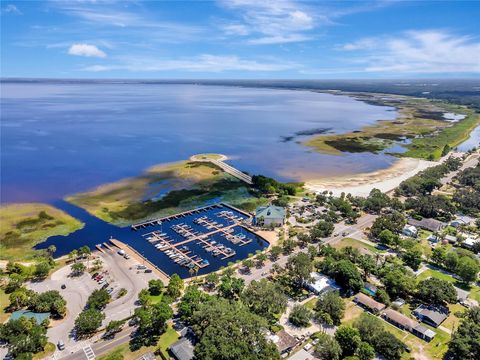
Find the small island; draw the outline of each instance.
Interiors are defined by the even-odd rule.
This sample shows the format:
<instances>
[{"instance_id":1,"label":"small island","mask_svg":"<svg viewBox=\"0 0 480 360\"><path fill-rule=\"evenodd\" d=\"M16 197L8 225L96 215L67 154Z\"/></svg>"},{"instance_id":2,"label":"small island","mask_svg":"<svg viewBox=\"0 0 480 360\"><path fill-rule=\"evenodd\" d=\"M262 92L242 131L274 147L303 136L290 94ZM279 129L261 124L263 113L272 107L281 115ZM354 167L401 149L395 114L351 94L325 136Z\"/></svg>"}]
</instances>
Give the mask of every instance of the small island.
<instances>
[{"instance_id":1,"label":"small island","mask_svg":"<svg viewBox=\"0 0 480 360\"><path fill-rule=\"evenodd\" d=\"M34 246L44 241L49 237L59 235L67 235L79 229L83 228L84 224L62 211L48 204L36 203L23 203L3 206L0 207L0 259L5 260L29 260L34 258L38 251L33 249Z\"/></svg>"}]
</instances>

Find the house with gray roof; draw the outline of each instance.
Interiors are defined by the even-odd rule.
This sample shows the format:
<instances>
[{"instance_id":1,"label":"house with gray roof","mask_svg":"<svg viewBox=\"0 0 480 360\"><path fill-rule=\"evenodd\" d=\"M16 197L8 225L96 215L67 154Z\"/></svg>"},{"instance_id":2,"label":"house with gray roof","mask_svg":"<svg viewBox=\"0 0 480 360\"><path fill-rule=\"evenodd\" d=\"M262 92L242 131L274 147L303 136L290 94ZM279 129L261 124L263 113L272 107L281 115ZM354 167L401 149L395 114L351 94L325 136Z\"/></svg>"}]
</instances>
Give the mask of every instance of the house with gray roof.
<instances>
[{"instance_id":1,"label":"house with gray roof","mask_svg":"<svg viewBox=\"0 0 480 360\"><path fill-rule=\"evenodd\" d=\"M447 318L449 313L447 308L440 306L431 306L421 305L415 309L413 313L419 320L431 326L436 327L440 326L443 321Z\"/></svg>"},{"instance_id":2,"label":"house with gray roof","mask_svg":"<svg viewBox=\"0 0 480 360\"><path fill-rule=\"evenodd\" d=\"M444 228L446 224L442 222L432 218L424 218L420 220L416 220L416 219L411 218L409 219L408 220L408 224L422 229L427 230L434 232L438 232Z\"/></svg>"},{"instance_id":3,"label":"house with gray roof","mask_svg":"<svg viewBox=\"0 0 480 360\"><path fill-rule=\"evenodd\" d=\"M386 309L382 314L382 316L385 320L399 328L410 332L416 336L424 340L429 341L433 339L436 334L435 332L423 326L416 321L392 309Z\"/></svg>"},{"instance_id":4,"label":"house with gray roof","mask_svg":"<svg viewBox=\"0 0 480 360\"><path fill-rule=\"evenodd\" d=\"M266 206L261 206L256 209L255 218L255 224L262 226L282 226L285 220L286 214L285 208L277 206L271 205Z\"/></svg>"},{"instance_id":5,"label":"house with gray roof","mask_svg":"<svg viewBox=\"0 0 480 360\"><path fill-rule=\"evenodd\" d=\"M194 344L191 337L183 337L169 347L170 352L176 360L194 360Z\"/></svg>"}]
</instances>

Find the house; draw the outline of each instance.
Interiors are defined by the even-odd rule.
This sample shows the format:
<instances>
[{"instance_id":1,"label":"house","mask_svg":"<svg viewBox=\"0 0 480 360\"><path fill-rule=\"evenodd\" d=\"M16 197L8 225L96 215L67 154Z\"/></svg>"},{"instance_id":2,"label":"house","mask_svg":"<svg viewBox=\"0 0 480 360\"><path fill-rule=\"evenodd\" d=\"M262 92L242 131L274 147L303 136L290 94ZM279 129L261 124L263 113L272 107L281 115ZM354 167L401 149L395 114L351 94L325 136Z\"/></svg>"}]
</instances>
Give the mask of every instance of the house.
<instances>
[{"instance_id":1,"label":"house","mask_svg":"<svg viewBox=\"0 0 480 360\"><path fill-rule=\"evenodd\" d=\"M148 352L144 354L140 357L135 360L156 360L156 357L154 353L152 352Z\"/></svg>"},{"instance_id":2,"label":"house","mask_svg":"<svg viewBox=\"0 0 480 360\"><path fill-rule=\"evenodd\" d=\"M310 273L311 281L306 283L305 286L307 289L318 295L327 291L340 290L340 287L336 284L334 280L326 276L316 272Z\"/></svg>"},{"instance_id":3,"label":"house","mask_svg":"<svg viewBox=\"0 0 480 360\"><path fill-rule=\"evenodd\" d=\"M474 218L468 216L462 215L458 215L455 219L450 222L450 226L455 227L455 228L461 226L468 226L473 224L475 220Z\"/></svg>"},{"instance_id":4,"label":"house","mask_svg":"<svg viewBox=\"0 0 480 360\"><path fill-rule=\"evenodd\" d=\"M480 239L473 239L472 237L468 237L463 241L462 246L467 247L465 248L471 249L473 248L475 244L480 242Z\"/></svg>"},{"instance_id":5,"label":"house","mask_svg":"<svg viewBox=\"0 0 480 360\"><path fill-rule=\"evenodd\" d=\"M439 241L438 237L436 235L430 234L427 238L428 241L431 242L435 243Z\"/></svg>"},{"instance_id":6,"label":"house","mask_svg":"<svg viewBox=\"0 0 480 360\"><path fill-rule=\"evenodd\" d=\"M382 303L378 302L370 297L362 293L358 293L354 298L353 301L358 305L362 307L375 314L376 314L385 309L386 305Z\"/></svg>"},{"instance_id":7,"label":"house","mask_svg":"<svg viewBox=\"0 0 480 360\"><path fill-rule=\"evenodd\" d=\"M314 360L315 358L308 352L303 349L300 349L300 350L290 357L289 356L289 360Z\"/></svg>"},{"instance_id":8,"label":"house","mask_svg":"<svg viewBox=\"0 0 480 360\"><path fill-rule=\"evenodd\" d=\"M255 220L255 224L262 226L280 226L284 224L286 213L285 208L277 206L271 205L266 206L261 206L256 209Z\"/></svg>"},{"instance_id":9,"label":"house","mask_svg":"<svg viewBox=\"0 0 480 360\"><path fill-rule=\"evenodd\" d=\"M386 321L403 330L409 331L416 336L424 340L429 341L433 339L436 334L435 332L421 325L416 321L392 309L387 309L383 312L382 316Z\"/></svg>"},{"instance_id":10,"label":"house","mask_svg":"<svg viewBox=\"0 0 480 360\"><path fill-rule=\"evenodd\" d=\"M289 353L298 345L299 341L294 337L288 333L284 330L282 330L274 334L269 336L268 339L270 340L276 345L280 355L284 355Z\"/></svg>"},{"instance_id":11,"label":"house","mask_svg":"<svg viewBox=\"0 0 480 360\"><path fill-rule=\"evenodd\" d=\"M445 227L445 223L442 222L435 219L429 218L423 218L422 220L418 220L411 218L409 219L408 220L408 224L422 229L427 230L434 232L438 232Z\"/></svg>"},{"instance_id":12,"label":"house","mask_svg":"<svg viewBox=\"0 0 480 360\"><path fill-rule=\"evenodd\" d=\"M449 313L448 309L442 306L431 306L421 305L415 309L413 313L418 319L433 327L437 327L447 318Z\"/></svg>"},{"instance_id":13,"label":"house","mask_svg":"<svg viewBox=\"0 0 480 360\"><path fill-rule=\"evenodd\" d=\"M405 225L402 231L402 234L406 236L412 237L416 237L418 232L417 228L415 226L409 225Z\"/></svg>"},{"instance_id":14,"label":"house","mask_svg":"<svg viewBox=\"0 0 480 360\"><path fill-rule=\"evenodd\" d=\"M190 360L194 359L194 345L192 336L186 336L188 337L183 337L169 347L170 352L176 360Z\"/></svg>"},{"instance_id":15,"label":"house","mask_svg":"<svg viewBox=\"0 0 480 360\"><path fill-rule=\"evenodd\" d=\"M444 238L444 240L448 241L448 243L455 244L457 241L457 237L452 235L445 235Z\"/></svg>"},{"instance_id":16,"label":"house","mask_svg":"<svg viewBox=\"0 0 480 360\"><path fill-rule=\"evenodd\" d=\"M469 295L469 291L464 290L454 286L454 288L457 294L457 301L460 303L462 303L466 301Z\"/></svg>"},{"instance_id":17,"label":"house","mask_svg":"<svg viewBox=\"0 0 480 360\"><path fill-rule=\"evenodd\" d=\"M401 298L397 298L396 300L392 302L392 305L394 305L398 307L398 308L402 307L405 303L405 300Z\"/></svg>"}]
</instances>

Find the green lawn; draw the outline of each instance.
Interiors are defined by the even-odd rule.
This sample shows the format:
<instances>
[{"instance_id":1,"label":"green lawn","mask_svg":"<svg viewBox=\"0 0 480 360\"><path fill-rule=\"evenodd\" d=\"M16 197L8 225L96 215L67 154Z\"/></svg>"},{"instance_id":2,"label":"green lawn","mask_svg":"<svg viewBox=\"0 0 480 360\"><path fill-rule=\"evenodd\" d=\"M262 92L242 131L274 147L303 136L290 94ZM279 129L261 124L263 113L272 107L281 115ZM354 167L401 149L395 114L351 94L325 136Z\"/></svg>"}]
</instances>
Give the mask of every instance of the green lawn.
<instances>
[{"instance_id":1,"label":"green lawn","mask_svg":"<svg viewBox=\"0 0 480 360\"><path fill-rule=\"evenodd\" d=\"M150 300L152 304L156 304L156 303L160 302L163 297L163 292L158 295L149 295L149 300Z\"/></svg>"},{"instance_id":2,"label":"green lawn","mask_svg":"<svg viewBox=\"0 0 480 360\"><path fill-rule=\"evenodd\" d=\"M480 302L480 287L476 286L470 286L470 288L466 288L463 284L459 283L456 279L449 275L436 270L428 269L417 276L417 280L420 281L432 277L447 281L458 287L466 290L470 290L470 298Z\"/></svg>"},{"instance_id":3,"label":"green lawn","mask_svg":"<svg viewBox=\"0 0 480 360\"><path fill-rule=\"evenodd\" d=\"M365 243L356 239L350 238L347 237L334 244L333 245L334 248L341 249L349 246L353 248L359 249L364 249L372 253L381 253L385 251L383 251L378 249L374 246Z\"/></svg>"},{"instance_id":4,"label":"green lawn","mask_svg":"<svg viewBox=\"0 0 480 360\"><path fill-rule=\"evenodd\" d=\"M305 306L306 307L310 309L311 310L313 310L315 307L317 301L317 297L315 297L304 304Z\"/></svg>"},{"instance_id":5,"label":"green lawn","mask_svg":"<svg viewBox=\"0 0 480 360\"><path fill-rule=\"evenodd\" d=\"M100 360L132 360L137 359L147 352L154 352L160 349L164 355L168 358L167 348L176 341L178 340L179 336L175 330L170 326L168 326L167 330L160 338L156 346L144 347L138 350L132 352L129 347L129 343L128 342L118 346L108 353L97 358Z\"/></svg>"},{"instance_id":6,"label":"green lawn","mask_svg":"<svg viewBox=\"0 0 480 360\"><path fill-rule=\"evenodd\" d=\"M9 297L1 287L0 289L0 323L4 323L10 316L10 314L5 312L5 308L10 304Z\"/></svg>"}]
</instances>

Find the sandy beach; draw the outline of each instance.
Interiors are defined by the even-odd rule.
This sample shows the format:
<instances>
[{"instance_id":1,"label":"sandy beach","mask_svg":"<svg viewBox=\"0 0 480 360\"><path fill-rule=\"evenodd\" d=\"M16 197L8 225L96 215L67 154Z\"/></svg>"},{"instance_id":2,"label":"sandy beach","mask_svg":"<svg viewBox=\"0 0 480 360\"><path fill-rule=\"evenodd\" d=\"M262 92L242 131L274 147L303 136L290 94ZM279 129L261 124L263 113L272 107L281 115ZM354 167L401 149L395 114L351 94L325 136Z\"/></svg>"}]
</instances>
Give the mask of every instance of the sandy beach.
<instances>
[{"instance_id":1,"label":"sandy beach","mask_svg":"<svg viewBox=\"0 0 480 360\"><path fill-rule=\"evenodd\" d=\"M310 180L306 181L305 186L310 191L320 192L325 190L332 191L335 196L339 196L343 192L347 194L350 193L356 196L367 196L372 189L376 188L384 192L388 192L394 189L403 181L432 166L438 165L441 162L435 162L411 158L401 158L389 168L369 173L359 174L337 177Z\"/></svg>"}]
</instances>

